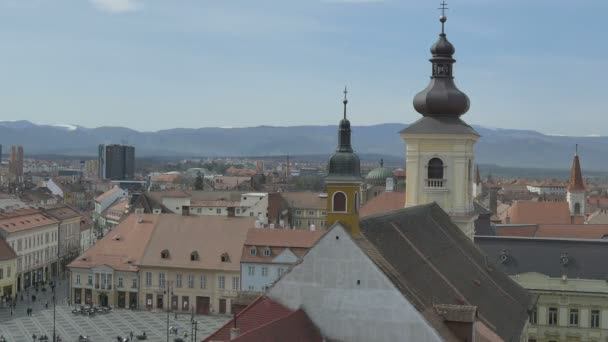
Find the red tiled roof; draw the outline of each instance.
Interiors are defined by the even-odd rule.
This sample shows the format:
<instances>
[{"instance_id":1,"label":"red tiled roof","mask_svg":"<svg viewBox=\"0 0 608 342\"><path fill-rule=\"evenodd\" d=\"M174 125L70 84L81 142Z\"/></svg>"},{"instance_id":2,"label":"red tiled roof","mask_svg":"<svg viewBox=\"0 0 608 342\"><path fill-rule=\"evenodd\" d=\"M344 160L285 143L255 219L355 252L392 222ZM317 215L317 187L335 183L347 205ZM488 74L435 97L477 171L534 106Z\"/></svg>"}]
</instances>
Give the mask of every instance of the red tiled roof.
<instances>
[{"instance_id":1,"label":"red tiled roof","mask_svg":"<svg viewBox=\"0 0 608 342\"><path fill-rule=\"evenodd\" d=\"M302 309L298 310L284 317L279 318L271 322L249 331L232 340L236 342L269 342L278 341L301 342L322 342L324 340L318 329Z\"/></svg>"},{"instance_id":2,"label":"red tiled roof","mask_svg":"<svg viewBox=\"0 0 608 342\"><path fill-rule=\"evenodd\" d=\"M384 192L379 195L373 198L363 205L360 210L360 216L363 217L371 215L390 211L404 208L405 204L406 195L402 192Z\"/></svg>"},{"instance_id":3,"label":"red tiled roof","mask_svg":"<svg viewBox=\"0 0 608 342\"><path fill-rule=\"evenodd\" d=\"M550 238L587 239L600 239L608 237L608 224L540 224L542 225L497 226L496 230L497 236L531 237Z\"/></svg>"},{"instance_id":4,"label":"red tiled roof","mask_svg":"<svg viewBox=\"0 0 608 342\"><path fill-rule=\"evenodd\" d=\"M584 191L586 190L585 186L583 182L582 175L579 158L577 153L574 157L572 165L571 174L568 186L568 191Z\"/></svg>"},{"instance_id":5,"label":"red tiled roof","mask_svg":"<svg viewBox=\"0 0 608 342\"><path fill-rule=\"evenodd\" d=\"M245 245L252 246L286 247L295 247L310 248L325 234L325 230L318 230L314 231L306 230L277 229L263 228L251 228L248 233Z\"/></svg>"},{"instance_id":6,"label":"red tiled roof","mask_svg":"<svg viewBox=\"0 0 608 342\"><path fill-rule=\"evenodd\" d=\"M239 312L236 317L237 321L237 326L240 330L240 334L243 335L264 325L291 314L293 311L265 296L261 296L252 303L246 308ZM232 319L214 333L205 339L203 342L220 341L230 341L230 331L234 325L233 319Z\"/></svg>"},{"instance_id":7,"label":"red tiled roof","mask_svg":"<svg viewBox=\"0 0 608 342\"><path fill-rule=\"evenodd\" d=\"M588 239L601 239L605 236L608 236L608 224L573 224L571 225L540 225L536 234L536 237L563 238Z\"/></svg>"},{"instance_id":8,"label":"red tiled roof","mask_svg":"<svg viewBox=\"0 0 608 342\"><path fill-rule=\"evenodd\" d=\"M507 212L510 219L509 224L571 224L571 216L569 206L567 202L547 202L525 201L515 201L513 205L501 215L502 222L506 223L506 218Z\"/></svg>"},{"instance_id":9,"label":"red tiled roof","mask_svg":"<svg viewBox=\"0 0 608 342\"><path fill-rule=\"evenodd\" d=\"M0 239L0 261L4 261L12 259L17 258L17 254L14 251L6 241L2 239Z\"/></svg>"},{"instance_id":10,"label":"red tiled roof","mask_svg":"<svg viewBox=\"0 0 608 342\"><path fill-rule=\"evenodd\" d=\"M538 227L536 224L526 225L502 226L496 226L496 235L501 236L506 236L529 237L534 237L538 228Z\"/></svg>"}]
</instances>

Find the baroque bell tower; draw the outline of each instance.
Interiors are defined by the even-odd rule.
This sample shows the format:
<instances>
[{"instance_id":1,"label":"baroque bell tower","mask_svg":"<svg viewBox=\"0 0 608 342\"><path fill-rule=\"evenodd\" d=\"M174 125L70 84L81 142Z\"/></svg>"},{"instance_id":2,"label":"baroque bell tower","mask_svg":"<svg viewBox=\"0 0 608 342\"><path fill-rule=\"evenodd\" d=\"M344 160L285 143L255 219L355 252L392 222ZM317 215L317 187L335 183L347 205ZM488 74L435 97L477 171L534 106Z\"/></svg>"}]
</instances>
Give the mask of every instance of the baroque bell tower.
<instances>
[{"instance_id":1,"label":"baroque bell tower","mask_svg":"<svg viewBox=\"0 0 608 342\"><path fill-rule=\"evenodd\" d=\"M350 123L346 116L347 112L347 91L345 87L343 103L344 107L343 119L339 122L338 145L336 151L331 157L328 164L328 173L325 179L327 188L327 222L329 227L338 221L348 230L353 237L359 237L360 233L359 222L359 211L361 195L360 191L362 182L360 171L360 160L358 156L354 151L351 144L351 130Z\"/></svg>"},{"instance_id":2,"label":"baroque bell tower","mask_svg":"<svg viewBox=\"0 0 608 342\"><path fill-rule=\"evenodd\" d=\"M473 191L474 175L473 168L475 164L474 155L474 147L480 135L460 118L468 111L470 104L468 96L458 89L454 82L453 71L455 47L447 40L445 29L446 18L445 13L445 1L442 5L441 32L437 41L431 48L432 75L429 85L414 97L413 106L423 117L399 132L406 143L406 207L435 202L440 205L467 236L472 239L474 235L474 221L477 217L473 207L474 195Z\"/></svg>"}]
</instances>

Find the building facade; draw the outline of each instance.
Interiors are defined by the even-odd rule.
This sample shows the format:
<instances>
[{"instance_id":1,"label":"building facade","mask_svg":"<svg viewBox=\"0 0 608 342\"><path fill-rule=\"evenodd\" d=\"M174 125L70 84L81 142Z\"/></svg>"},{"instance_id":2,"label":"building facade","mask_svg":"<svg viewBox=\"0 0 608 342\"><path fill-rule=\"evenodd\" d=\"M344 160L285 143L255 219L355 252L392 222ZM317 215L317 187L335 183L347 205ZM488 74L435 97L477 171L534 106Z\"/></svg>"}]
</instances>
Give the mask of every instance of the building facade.
<instances>
[{"instance_id":1,"label":"building facade","mask_svg":"<svg viewBox=\"0 0 608 342\"><path fill-rule=\"evenodd\" d=\"M601 260L608 258L608 241L600 239L595 240L556 238L531 238L517 237L475 236L476 243L489 259L496 261L500 269L510 275L512 279L537 296L536 306L531 310L527 331L530 341L540 342L561 341L604 341L608 339L608 271Z\"/></svg>"},{"instance_id":2,"label":"building facade","mask_svg":"<svg viewBox=\"0 0 608 342\"><path fill-rule=\"evenodd\" d=\"M17 254L15 274L16 280L16 291L20 291L43 281L47 281L57 274L57 265L59 221L37 210L24 209L0 215L0 238L4 239Z\"/></svg>"},{"instance_id":3,"label":"building facade","mask_svg":"<svg viewBox=\"0 0 608 342\"><path fill-rule=\"evenodd\" d=\"M15 295L16 291L16 277L15 277L17 262L17 255L7 242L0 238L0 302L2 298L11 298Z\"/></svg>"},{"instance_id":4,"label":"building facade","mask_svg":"<svg viewBox=\"0 0 608 342\"><path fill-rule=\"evenodd\" d=\"M98 148L98 154L99 174L101 179L120 180L134 180L135 155L135 148L131 146L114 144L110 145L105 145L101 144Z\"/></svg>"},{"instance_id":5,"label":"building facade","mask_svg":"<svg viewBox=\"0 0 608 342\"><path fill-rule=\"evenodd\" d=\"M80 234L81 216L79 212L66 205L59 205L45 210L44 213L59 221L59 226L58 255L60 262L60 272L63 274L68 263L78 256L80 252Z\"/></svg>"},{"instance_id":6,"label":"building facade","mask_svg":"<svg viewBox=\"0 0 608 342\"><path fill-rule=\"evenodd\" d=\"M241 257L241 276L242 282L241 287L242 291L263 292L268 288L288 270L295 264L301 261L301 259L307 252L326 231L320 229L315 231L283 229L256 228L249 231L243 249Z\"/></svg>"},{"instance_id":7,"label":"building facade","mask_svg":"<svg viewBox=\"0 0 608 342\"><path fill-rule=\"evenodd\" d=\"M308 229L312 226L319 228L323 228L327 227L327 193L307 192L283 192L279 194L281 195L287 204L289 226L298 229Z\"/></svg>"}]
</instances>

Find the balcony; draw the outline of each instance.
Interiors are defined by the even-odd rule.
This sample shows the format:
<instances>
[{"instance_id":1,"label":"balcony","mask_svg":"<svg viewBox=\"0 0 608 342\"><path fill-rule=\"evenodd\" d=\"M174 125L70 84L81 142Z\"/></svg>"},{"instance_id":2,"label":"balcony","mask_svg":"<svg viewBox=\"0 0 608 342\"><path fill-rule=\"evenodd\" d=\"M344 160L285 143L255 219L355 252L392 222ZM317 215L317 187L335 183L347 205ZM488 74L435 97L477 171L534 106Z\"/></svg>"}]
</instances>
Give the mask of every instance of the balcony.
<instances>
[{"instance_id":1,"label":"balcony","mask_svg":"<svg viewBox=\"0 0 608 342\"><path fill-rule=\"evenodd\" d=\"M425 179L425 188L428 190L438 190L443 191L447 190L446 186L447 180L445 179Z\"/></svg>"}]
</instances>

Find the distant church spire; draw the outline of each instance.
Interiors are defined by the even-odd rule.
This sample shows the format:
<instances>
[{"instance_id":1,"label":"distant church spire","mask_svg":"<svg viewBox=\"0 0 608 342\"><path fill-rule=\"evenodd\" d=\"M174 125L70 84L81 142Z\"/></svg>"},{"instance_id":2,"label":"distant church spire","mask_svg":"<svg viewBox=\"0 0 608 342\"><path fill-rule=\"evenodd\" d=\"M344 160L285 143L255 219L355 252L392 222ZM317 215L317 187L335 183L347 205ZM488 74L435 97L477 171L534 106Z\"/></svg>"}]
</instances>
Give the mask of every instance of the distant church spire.
<instances>
[{"instance_id":1,"label":"distant church spire","mask_svg":"<svg viewBox=\"0 0 608 342\"><path fill-rule=\"evenodd\" d=\"M427 87L415 96L413 103L416 110L424 116L441 117L459 117L468 111L470 104L467 95L458 89L453 80L453 65L456 61L452 58L455 52L455 48L447 39L445 32L445 24L447 20L445 13L447 9L447 3L443 1L440 8L441 12L440 21L442 26L438 41L431 48L432 57L430 61L432 64L432 72L431 81Z\"/></svg>"},{"instance_id":2,"label":"distant church spire","mask_svg":"<svg viewBox=\"0 0 608 342\"><path fill-rule=\"evenodd\" d=\"M568 192L586 191L583 180L578 152L578 144L576 144L575 149L575 155L574 155L569 183L567 188Z\"/></svg>"}]
</instances>

